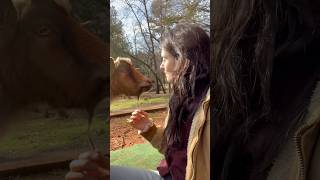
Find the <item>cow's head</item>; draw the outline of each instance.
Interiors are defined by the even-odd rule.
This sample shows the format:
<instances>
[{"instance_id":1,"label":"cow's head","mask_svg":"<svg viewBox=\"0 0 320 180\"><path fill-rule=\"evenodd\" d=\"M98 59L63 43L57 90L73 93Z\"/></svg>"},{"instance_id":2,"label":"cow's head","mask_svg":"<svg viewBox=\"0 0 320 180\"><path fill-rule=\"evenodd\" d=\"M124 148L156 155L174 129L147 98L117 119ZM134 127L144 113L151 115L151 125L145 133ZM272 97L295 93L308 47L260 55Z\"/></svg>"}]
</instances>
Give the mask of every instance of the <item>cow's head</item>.
<instances>
[{"instance_id":1,"label":"cow's head","mask_svg":"<svg viewBox=\"0 0 320 180\"><path fill-rule=\"evenodd\" d=\"M56 107L92 107L107 95L107 80L109 75L107 73L107 47L100 39L82 27L70 14L71 7L68 0L1 0L0 5L0 10L4 12L2 16L4 20L0 29L0 48L0 82L5 93L13 97L15 101L44 101Z\"/></svg>"},{"instance_id":2,"label":"cow's head","mask_svg":"<svg viewBox=\"0 0 320 180\"><path fill-rule=\"evenodd\" d=\"M121 94L124 94L128 96L135 96L139 97L142 93L149 90L152 86L152 80L151 80L140 73L133 65L130 59L128 58L118 57L115 61L111 58L110 57L111 78L110 87L111 97L114 97Z\"/></svg>"}]
</instances>

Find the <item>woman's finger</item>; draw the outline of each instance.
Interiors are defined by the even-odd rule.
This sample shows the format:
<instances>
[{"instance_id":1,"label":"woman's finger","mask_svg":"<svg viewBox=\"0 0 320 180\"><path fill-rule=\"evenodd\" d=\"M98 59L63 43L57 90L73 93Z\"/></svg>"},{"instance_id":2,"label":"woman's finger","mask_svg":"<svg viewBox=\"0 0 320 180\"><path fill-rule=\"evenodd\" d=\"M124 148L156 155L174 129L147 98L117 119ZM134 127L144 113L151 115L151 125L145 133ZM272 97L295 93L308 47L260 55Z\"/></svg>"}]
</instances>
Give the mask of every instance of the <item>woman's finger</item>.
<instances>
[{"instance_id":1,"label":"woman's finger","mask_svg":"<svg viewBox=\"0 0 320 180\"><path fill-rule=\"evenodd\" d=\"M145 111L141 110L137 110L133 112L132 111L132 115L142 115L147 116L148 115Z\"/></svg>"},{"instance_id":2,"label":"woman's finger","mask_svg":"<svg viewBox=\"0 0 320 180\"><path fill-rule=\"evenodd\" d=\"M129 117L131 118L136 118L140 116L136 114L131 116Z\"/></svg>"},{"instance_id":3,"label":"woman's finger","mask_svg":"<svg viewBox=\"0 0 320 180\"><path fill-rule=\"evenodd\" d=\"M88 172L88 174L90 174L94 173L94 176L99 178L99 180L101 179L102 180L108 179L106 178L110 176L110 171L104 168L100 168L100 166L97 171L92 172Z\"/></svg>"},{"instance_id":4,"label":"woman's finger","mask_svg":"<svg viewBox=\"0 0 320 180\"><path fill-rule=\"evenodd\" d=\"M141 109L140 114L141 114L145 116L146 118L148 115L148 113L142 110Z\"/></svg>"},{"instance_id":5,"label":"woman's finger","mask_svg":"<svg viewBox=\"0 0 320 180\"><path fill-rule=\"evenodd\" d=\"M139 118L136 118L132 119L132 120L131 124L135 125L139 123L140 121L140 119Z\"/></svg>"},{"instance_id":6,"label":"woman's finger","mask_svg":"<svg viewBox=\"0 0 320 180\"><path fill-rule=\"evenodd\" d=\"M135 114L130 117L137 117L141 119L145 119L147 116L141 113L137 113L139 114Z\"/></svg>"},{"instance_id":7,"label":"woman's finger","mask_svg":"<svg viewBox=\"0 0 320 180\"><path fill-rule=\"evenodd\" d=\"M83 159L96 160L101 156L102 156L100 152L98 151L88 151L90 152L86 152L79 155L79 159Z\"/></svg>"},{"instance_id":8,"label":"woman's finger","mask_svg":"<svg viewBox=\"0 0 320 180\"><path fill-rule=\"evenodd\" d=\"M134 110L132 113L132 114L136 114L140 113L141 110Z\"/></svg>"},{"instance_id":9,"label":"woman's finger","mask_svg":"<svg viewBox=\"0 0 320 180\"><path fill-rule=\"evenodd\" d=\"M137 122L142 120L146 118L145 117L144 115L133 115L135 116L131 116L130 119L132 119L132 120Z\"/></svg>"},{"instance_id":10,"label":"woman's finger","mask_svg":"<svg viewBox=\"0 0 320 180\"><path fill-rule=\"evenodd\" d=\"M107 157L105 157L101 151L97 150L96 151L92 151L80 154L79 157L79 159L90 160L100 166L104 168L107 168L107 161L108 163Z\"/></svg>"},{"instance_id":11,"label":"woman's finger","mask_svg":"<svg viewBox=\"0 0 320 180\"><path fill-rule=\"evenodd\" d=\"M142 117L144 115L140 113L135 113L130 116L132 117Z\"/></svg>"}]
</instances>

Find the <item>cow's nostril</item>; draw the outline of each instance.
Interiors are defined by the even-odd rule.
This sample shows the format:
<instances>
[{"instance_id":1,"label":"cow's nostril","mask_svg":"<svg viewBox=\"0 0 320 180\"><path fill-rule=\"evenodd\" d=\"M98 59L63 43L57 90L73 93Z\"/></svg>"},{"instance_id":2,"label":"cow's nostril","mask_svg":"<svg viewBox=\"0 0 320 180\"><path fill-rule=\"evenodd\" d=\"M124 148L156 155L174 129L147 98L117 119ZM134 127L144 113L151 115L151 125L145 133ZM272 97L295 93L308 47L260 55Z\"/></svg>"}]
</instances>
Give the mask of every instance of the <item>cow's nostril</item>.
<instances>
[{"instance_id":1,"label":"cow's nostril","mask_svg":"<svg viewBox=\"0 0 320 180\"><path fill-rule=\"evenodd\" d=\"M156 82L152 79L148 79L148 82L152 84Z\"/></svg>"},{"instance_id":2,"label":"cow's nostril","mask_svg":"<svg viewBox=\"0 0 320 180\"><path fill-rule=\"evenodd\" d=\"M104 68L103 70L97 70L93 76L94 79L101 82L101 81L105 81L106 82L108 78L109 80L110 76L109 78L110 74L111 73L107 72Z\"/></svg>"},{"instance_id":3,"label":"cow's nostril","mask_svg":"<svg viewBox=\"0 0 320 180\"><path fill-rule=\"evenodd\" d=\"M108 81L108 79L104 78L98 78L97 81L97 92L98 94L102 94L104 97L107 93Z\"/></svg>"}]
</instances>

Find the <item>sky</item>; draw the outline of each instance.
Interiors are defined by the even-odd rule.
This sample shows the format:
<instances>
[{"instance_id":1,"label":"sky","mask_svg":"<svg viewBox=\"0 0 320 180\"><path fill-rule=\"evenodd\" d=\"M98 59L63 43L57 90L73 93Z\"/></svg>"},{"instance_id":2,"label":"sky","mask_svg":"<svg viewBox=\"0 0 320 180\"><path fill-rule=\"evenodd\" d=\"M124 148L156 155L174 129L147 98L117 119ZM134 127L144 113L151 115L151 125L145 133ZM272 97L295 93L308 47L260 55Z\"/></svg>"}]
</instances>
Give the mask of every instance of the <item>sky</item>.
<instances>
[{"instance_id":1,"label":"sky","mask_svg":"<svg viewBox=\"0 0 320 180\"><path fill-rule=\"evenodd\" d=\"M134 43L134 33L133 29L136 29L136 32L140 32L140 30L135 17L131 10L127 4L125 4L124 0L111 0L111 6L115 7L119 20L121 20L123 24L123 31L128 41L132 46ZM142 27L143 29L147 29L147 25L146 21L142 21ZM147 5L150 13L151 5L150 1ZM203 3L207 4L208 1L204 0L203 2L201 1ZM138 43L138 49L141 48L139 45L141 43ZM140 8L143 9L143 7Z\"/></svg>"},{"instance_id":2,"label":"sky","mask_svg":"<svg viewBox=\"0 0 320 180\"><path fill-rule=\"evenodd\" d=\"M140 30L135 17L131 10L128 6L123 0L111 0L111 6L114 6L117 12L117 13L119 20L121 20L123 24L123 31L128 40L133 47L134 37L134 33L133 29L135 29L136 33L140 32ZM140 20L142 24L142 28L145 29L147 28L147 24L145 21L141 21L141 18ZM136 44L138 49L142 48L140 43L138 43ZM151 9L151 4L150 7Z\"/></svg>"},{"instance_id":3,"label":"sky","mask_svg":"<svg viewBox=\"0 0 320 180\"><path fill-rule=\"evenodd\" d=\"M129 8L123 1L119 0L111 0L111 6L114 6L118 14L118 17L122 22L124 24L123 29L124 32L129 41L131 42L134 36L133 29L134 25L136 21L134 16L131 12Z\"/></svg>"}]
</instances>

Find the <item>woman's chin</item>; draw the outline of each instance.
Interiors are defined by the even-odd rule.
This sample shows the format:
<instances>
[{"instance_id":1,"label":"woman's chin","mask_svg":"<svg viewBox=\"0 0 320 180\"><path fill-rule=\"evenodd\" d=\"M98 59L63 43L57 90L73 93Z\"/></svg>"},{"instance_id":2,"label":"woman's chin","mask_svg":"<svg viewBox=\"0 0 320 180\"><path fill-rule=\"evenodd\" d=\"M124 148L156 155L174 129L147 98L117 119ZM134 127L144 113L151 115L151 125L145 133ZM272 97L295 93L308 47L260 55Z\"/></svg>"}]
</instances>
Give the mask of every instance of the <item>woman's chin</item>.
<instances>
[{"instance_id":1,"label":"woman's chin","mask_svg":"<svg viewBox=\"0 0 320 180\"><path fill-rule=\"evenodd\" d=\"M172 77L168 77L167 75L166 79L168 83L172 83L173 79Z\"/></svg>"}]
</instances>

